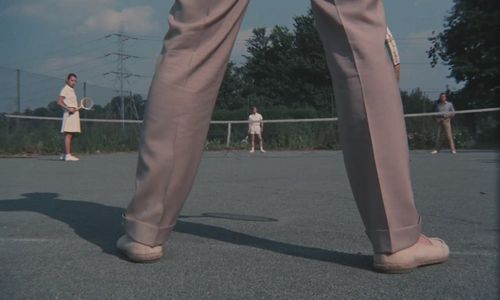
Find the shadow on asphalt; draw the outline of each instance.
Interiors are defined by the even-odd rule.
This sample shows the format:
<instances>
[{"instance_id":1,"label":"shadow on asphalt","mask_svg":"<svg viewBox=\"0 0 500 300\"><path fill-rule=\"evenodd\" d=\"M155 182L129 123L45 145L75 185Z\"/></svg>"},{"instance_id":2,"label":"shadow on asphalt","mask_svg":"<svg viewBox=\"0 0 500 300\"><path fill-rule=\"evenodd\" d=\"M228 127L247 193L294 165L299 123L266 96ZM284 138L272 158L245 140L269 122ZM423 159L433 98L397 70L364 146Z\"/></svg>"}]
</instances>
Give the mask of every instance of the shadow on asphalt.
<instances>
[{"instance_id":1,"label":"shadow on asphalt","mask_svg":"<svg viewBox=\"0 0 500 300\"><path fill-rule=\"evenodd\" d=\"M17 199L0 200L0 211L25 211L41 213L49 217L67 224L82 238L98 246L106 253L121 257L115 247L115 242L122 233L122 208L103 205L97 203L62 199L58 199L58 193L27 193L21 195L25 198ZM333 263L355 268L371 270L372 257L367 255L341 252L286 243L258 237L215 226L178 220L174 231L243 246L246 246L292 256ZM210 217L224 218L234 220L241 219L241 215L207 213L200 216L183 216L179 218ZM268 222L276 219L253 216L249 216L255 218L262 218Z\"/></svg>"}]
</instances>

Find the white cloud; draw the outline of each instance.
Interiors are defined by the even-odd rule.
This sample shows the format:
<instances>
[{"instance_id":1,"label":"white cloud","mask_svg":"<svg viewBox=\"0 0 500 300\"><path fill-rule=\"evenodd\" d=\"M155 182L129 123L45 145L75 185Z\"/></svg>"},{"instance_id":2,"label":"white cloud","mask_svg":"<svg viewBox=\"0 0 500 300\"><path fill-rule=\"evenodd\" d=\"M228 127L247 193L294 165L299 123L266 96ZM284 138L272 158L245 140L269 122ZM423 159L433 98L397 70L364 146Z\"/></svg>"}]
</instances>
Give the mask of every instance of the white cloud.
<instances>
[{"instance_id":1,"label":"white cloud","mask_svg":"<svg viewBox=\"0 0 500 300\"><path fill-rule=\"evenodd\" d=\"M81 56L73 56L71 57L65 57L51 58L46 60L39 65L37 72L40 73L59 73L56 71L65 70L71 67L75 67L91 60L90 58Z\"/></svg>"},{"instance_id":2,"label":"white cloud","mask_svg":"<svg viewBox=\"0 0 500 300\"><path fill-rule=\"evenodd\" d=\"M17 3L7 8L3 14L7 16L20 17L26 17L48 22L66 22L72 20L80 20L84 16L100 9L112 7L116 2L116 0L40 0L31 2L23 1L25 3Z\"/></svg>"},{"instance_id":3,"label":"white cloud","mask_svg":"<svg viewBox=\"0 0 500 300\"><path fill-rule=\"evenodd\" d=\"M118 4L118 0L40 0L36 1L24 2L12 5L0 13L3 16L24 18L47 23L61 25L63 32L87 32L104 30L108 32L117 30L123 25L123 29L129 32L138 33L147 33L158 29L158 22L155 18L152 6L145 6L127 7L120 10L114 7Z\"/></svg>"},{"instance_id":4,"label":"white cloud","mask_svg":"<svg viewBox=\"0 0 500 300\"><path fill-rule=\"evenodd\" d=\"M158 24L154 19L154 10L149 6L140 6L134 7L126 8L121 11L117 11L110 9L102 11L86 19L82 28L83 31L97 31L101 30L108 31L115 31L121 28L123 26L124 31L135 33L145 33L150 32L158 28Z\"/></svg>"}]
</instances>

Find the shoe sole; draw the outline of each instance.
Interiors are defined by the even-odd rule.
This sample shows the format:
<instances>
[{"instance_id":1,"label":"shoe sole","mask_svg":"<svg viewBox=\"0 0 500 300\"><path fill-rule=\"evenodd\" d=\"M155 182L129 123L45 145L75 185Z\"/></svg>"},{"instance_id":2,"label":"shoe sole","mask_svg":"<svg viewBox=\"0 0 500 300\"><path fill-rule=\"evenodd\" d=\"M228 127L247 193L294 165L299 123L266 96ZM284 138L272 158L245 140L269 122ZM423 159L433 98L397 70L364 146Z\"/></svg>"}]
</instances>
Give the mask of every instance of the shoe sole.
<instances>
[{"instance_id":1,"label":"shoe sole","mask_svg":"<svg viewBox=\"0 0 500 300\"><path fill-rule=\"evenodd\" d=\"M153 263L159 261L163 255L163 253L144 255L143 254L125 253L121 252L131 261L137 263Z\"/></svg>"},{"instance_id":2,"label":"shoe sole","mask_svg":"<svg viewBox=\"0 0 500 300\"><path fill-rule=\"evenodd\" d=\"M445 262L449 259L447 257L443 259L437 259L428 261L420 264L400 265L394 265L374 264L373 266L374 270L381 273L394 274L400 274L407 273L411 272L420 267L430 266L431 265L440 264Z\"/></svg>"}]
</instances>

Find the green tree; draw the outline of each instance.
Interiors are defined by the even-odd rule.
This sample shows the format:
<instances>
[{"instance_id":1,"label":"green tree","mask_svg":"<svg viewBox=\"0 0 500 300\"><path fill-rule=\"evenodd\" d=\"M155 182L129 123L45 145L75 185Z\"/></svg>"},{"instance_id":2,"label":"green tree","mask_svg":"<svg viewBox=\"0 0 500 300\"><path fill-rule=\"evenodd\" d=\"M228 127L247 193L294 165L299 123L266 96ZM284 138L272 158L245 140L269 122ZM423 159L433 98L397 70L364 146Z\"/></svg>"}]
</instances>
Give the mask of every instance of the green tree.
<instances>
[{"instance_id":1,"label":"green tree","mask_svg":"<svg viewBox=\"0 0 500 300\"><path fill-rule=\"evenodd\" d=\"M331 79L326 60L322 43L319 35L316 29L313 16L311 11L306 15L295 17L294 31L295 39L293 73L294 82L291 84L297 89L293 91L299 95L298 100L321 111L325 112L327 117L334 114L334 103Z\"/></svg>"},{"instance_id":2,"label":"green tree","mask_svg":"<svg viewBox=\"0 0 500 300\"><path fill-rule=\"evenodd\" d=\"M241 78L240 73L235 63L229 62L219 93L218 98L216 105L216 109L221 110L230 110L247 109L248 104L246 99L242 95L242 91L244 87L244 84Z\"/></svg>"},{"instance_id":3,"label":"green tree","mask_svg":"<svg viewBox=\"0 0 500 300\"><path fill-rule=\"evenodd\" d=\"M250 55L244 56L247 60L241 69L243 78L247 85L245 91L245 95L251 98L259 98L268 105L278 105L283 104L284 98L286 98L286 88L290 80L289 75L289 63L293 39L290 32L286 27L276 26L268 35L265 28L258 28L253 30L253 35L247 42L247 50ZM254 103L261 105L261 103Z\"/></svg>"},{"instance_id":4,"label":"green tree","mask_svg":"<svg viewBox=\"0 0 500 300\"><path fill-rule=\"evenodd\" d=\"M435 108L435 101L430 100L418 87L417 89L410 91L412 92L402 91L401 95L404 111L405 114L412 113L433 112Z\"/></svg>"},{"instance_id":5,"label":"green tree","mask_svg":"<svg viewBox=\"0 0 500 300\"><path fill-rule=\"evenodd\" d=\"M498 37L500 30L500 1L484 0L455 0L453 8L445 20L444 31L431 38L432 46L428 52L430 60L433 67L441 61L450 66L450 77L455 78L457 82L464 82L464 88L460 91L460 95L455 95L455 99L459 108L485 107L499 104L500 86L500 45Z\"/></svg>"},{"instance_id":6,"label":"green tree","mask_svg":"<svg viewBox=\"0 0 500 300\"><path fill-rule=\"evenodd\" d=\"M322 45L314 24L312 13L310 11L308 15L295 17L293 31L283 26L276 26L268 32L263 28L254 29L252 37L247 41L248 53L247 60L240 70L245 87L242 94L251 102L261 106L311 107L321 112L325 116L330 116L332 112L333 95L330 78Z\"/></svg>"},{"instance_id":7,"label":"green tree","mask_svg":"<svg viewBox=\"0 0 500 300\"><path fill-rule=\"evenodd\" d=\"M144 113L145 105L145 101L141 95L135 94L133 96L124 96L125 119L142 119ZM98 117L101 117L115 119L121 119L121 96L114 96L109 103L104 106L103 110L99 110L99 114L105 114Z\"/></svg>"}]
</instances>

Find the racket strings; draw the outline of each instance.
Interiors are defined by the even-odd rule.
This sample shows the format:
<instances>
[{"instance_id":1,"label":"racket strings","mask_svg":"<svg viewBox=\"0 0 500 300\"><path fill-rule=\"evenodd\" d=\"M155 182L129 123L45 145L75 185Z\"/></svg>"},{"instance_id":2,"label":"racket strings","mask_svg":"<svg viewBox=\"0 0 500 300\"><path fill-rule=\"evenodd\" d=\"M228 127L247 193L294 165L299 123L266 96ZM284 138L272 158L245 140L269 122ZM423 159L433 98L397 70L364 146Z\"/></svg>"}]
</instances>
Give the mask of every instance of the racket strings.
<instances>
[{"instance_id":1,"label":"racket strings","mask_svg":"<svg viewBox=\"0 0 500 300\"><path fill-rule=\"evenodd\" d=\"M93 106L93 102L92 99L88 98L85 98L81 100L81 107L85 109L89 109Z\"/></svg>"}]
</instances>

